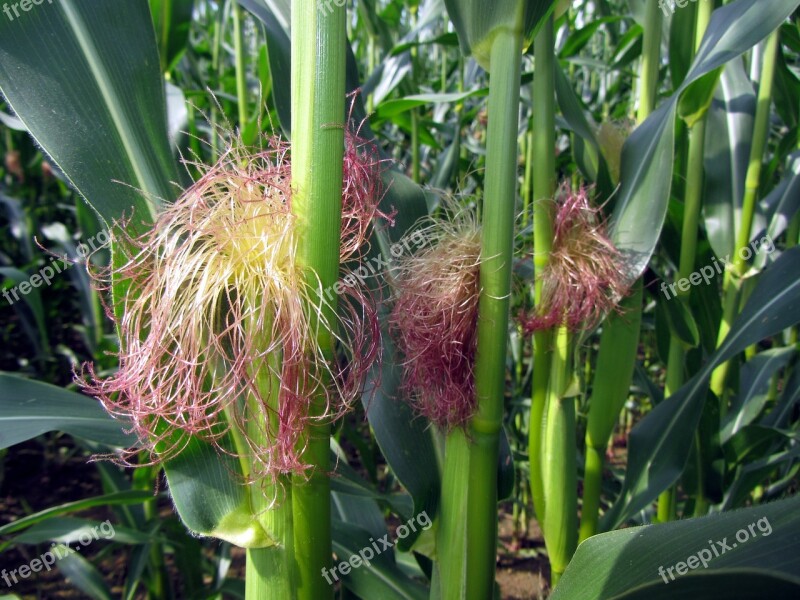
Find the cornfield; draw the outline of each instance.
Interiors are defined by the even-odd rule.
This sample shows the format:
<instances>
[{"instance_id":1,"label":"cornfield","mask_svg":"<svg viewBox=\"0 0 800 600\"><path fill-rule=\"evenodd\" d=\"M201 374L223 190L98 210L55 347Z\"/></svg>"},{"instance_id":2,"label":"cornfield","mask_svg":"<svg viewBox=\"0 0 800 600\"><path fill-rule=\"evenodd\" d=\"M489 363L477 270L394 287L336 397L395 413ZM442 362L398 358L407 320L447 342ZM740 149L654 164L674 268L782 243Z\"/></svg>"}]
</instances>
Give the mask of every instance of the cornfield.
<instances>
[{"instance_id":1,"label":"cornfield","mask_svg":"<svg viewBox=\"0 0 800 600\"><path fill-rule=\"evenodd\" d=\"M800 53L799 0L21 0L0 7L0 425L0 598L367 600L782 599L800 594Z\"/></svg>"}]
</instances>

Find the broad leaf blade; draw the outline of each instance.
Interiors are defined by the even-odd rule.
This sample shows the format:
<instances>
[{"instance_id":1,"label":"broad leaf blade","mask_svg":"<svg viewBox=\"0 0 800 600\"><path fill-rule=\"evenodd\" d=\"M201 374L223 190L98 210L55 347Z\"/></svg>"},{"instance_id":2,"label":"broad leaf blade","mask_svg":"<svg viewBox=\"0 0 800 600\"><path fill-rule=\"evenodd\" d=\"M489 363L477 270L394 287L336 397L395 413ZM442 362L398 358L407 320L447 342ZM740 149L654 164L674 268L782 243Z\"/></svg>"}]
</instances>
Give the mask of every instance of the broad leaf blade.
<instances>
[{"instance_id":1,"label":"broad leaf blade","mask_svg":"<svg viewBox=\"0 0 800 600\"><path fill-rule=\"evenodd\" d=\"M240 547L251 548L261 548L273 546L275 542L260 524L251 506L249 487L245 485L245 480L238 462L232 455L218 452L209 444L194 437L187 437L185 446L179 454L164 464L171 496L183 523L196 534L222 539Z\"/></svg>"},{"instance_id":2,"label":"broad leaf blade","mask_svg":"<svg viewBox=\"0 0 800 600\"><path fill-rule=\"evenodd\" d=\"M741 61L733 61L725 67L714 100L707 116L707 129L704 166L705 170L704 203L703 209L707 235L717 257L727 257L733 253L741 206L744 196L745 178L749 162L751 140L756 104L756 98L751 84Z\"/></svg>"},{"instance_id":3,"label":"broad leaf blade","mask_svg":"<svg viewBox=\"0 0 800 600\"><path fill-rule=\"evenodd\" d=\"M629 460L626 477L621 495L603 519L603 530L613 529L637 512L643 509L680 477L689 456L694 436L702 411L711 375L716 367L747 347L800 321L800 246L782 255L761 277L756 288L722 344L695 376L674 394L654 408L631 432L629 440Z\"/></svg>"},{"instance_id":4,"label":"broad leaf blade","mask_svg":"<svg viewBox=\"0 0 800 600\"><path fill-rule=\"evenodd\" d=\"M129 447L136 443L135 437L123 431L130 424L111 418L97 400L58 387L5 374L0 374L0 437L0 448L5 448L51 431L60 431L89 440L116 447Z\"/></svg>"},{"instance_id":5,"label":"broad leaf blade","mask_svg":"<svg viewBox=\"0 0 800 600\"><path fill-rule=\"evenodd\" d=\"M581 544L550 600L605 600L616 598L788 598L798 596L770 595L768 589L800 591L800 497L749 508L701 518L615 531L593 537ZM758 576L764 587L762 596L740 593L739 580L731 577L734 569ZM702 563L695 569L672 580L667 570L703 550L703 557L709 556L704 569ZM683 594L680 590L697 589L691 579L710 576L719 593L708 595ZM644 585L650 593L665 590L666 595L644 595ZM659 568L666 573L667 584L659 573ZM712 551L712 546L720 553L717 557Z\"/></svg>"},{"instance_id":6,"label":"broad leaf blade","mask_svg":"<svg viewBox=\"0 0 800 600\"><path fill-rule=\"evenodd\" d=\"M0 90L32 135L79 191L108 223L126 215L140 222L150 221L159 202L172 199L176 190L170 183L179 179L168 143L164 94L152 24L147 2L95 2L91 0L64 0L53 4L44 3L14 20L0 19Z\"/></svg>"},{"instance_id":7,"label":"broad leaf blade","mask_svg":"<svg viewBox=\"0 0 800 600\"><path fill-rule=\"evenodd\" d=\"M784 21L800 4L799 0L778 0L768 3L754 3L750 0L737 0L714 11L702 43L687 77L670 98L660 107L628 138L623 149L620 195L611 218L611 239L627 258L627 279L632 283L644 271L657 244L666 214L673 174L675 121L677 105L682 93L695 81L740 55L766 37Z\"/></svg>"}]
</instances>

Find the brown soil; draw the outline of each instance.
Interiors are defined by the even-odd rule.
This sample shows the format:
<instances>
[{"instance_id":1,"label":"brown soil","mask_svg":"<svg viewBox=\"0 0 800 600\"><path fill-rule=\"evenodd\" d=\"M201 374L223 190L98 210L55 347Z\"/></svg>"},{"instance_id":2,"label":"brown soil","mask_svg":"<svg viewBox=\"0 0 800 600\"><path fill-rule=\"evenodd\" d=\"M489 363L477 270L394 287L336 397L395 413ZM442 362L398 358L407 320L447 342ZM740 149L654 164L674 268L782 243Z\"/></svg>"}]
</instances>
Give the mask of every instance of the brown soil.
<instances>
[{"instance_id":1,"label":"brown soil","mask_svg":"<svg viewBox=\"0 0 800 600\"><path fill-rule=\"evenodd\" d=\"M502 511L499 524L499 535L500 545L498 556L496 578L500 587L502 600L538 600L546 598L548 592L549 568L541 532L535 520L530 520L526 532L515 532L513 520L509 512Z\"/></svg>"}]
</instances>

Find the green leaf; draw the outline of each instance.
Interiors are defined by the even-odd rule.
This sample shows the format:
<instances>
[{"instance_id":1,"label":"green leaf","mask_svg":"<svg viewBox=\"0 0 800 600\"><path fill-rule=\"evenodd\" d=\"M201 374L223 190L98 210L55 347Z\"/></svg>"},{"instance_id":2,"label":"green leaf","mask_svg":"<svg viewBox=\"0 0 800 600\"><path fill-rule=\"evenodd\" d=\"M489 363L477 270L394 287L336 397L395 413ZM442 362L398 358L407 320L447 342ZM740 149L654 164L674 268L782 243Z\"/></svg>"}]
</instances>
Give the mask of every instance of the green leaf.
<instances>
[{"instance_id":1,"label":"green leaf","mask_svg":"<svg viewBox=\"0 0 800 600\"><path fill-rule=\"evenodd\" d=\"M575 160L585 177L591 181L599 182L600 189L610 193L613 188L609 172L593 127L588 121L581 103L560 65L556 64L555 69L555 79L557 100L564 118L574 133L573 138Z\"/></svg>"},{"instance_id":2,"label":"green leaf","mask_svg":"<svg viewBox=\"0 0 800 600\"><path fill-rule=\"evenodd\" d=\"M800 537L800 496L786 500L706 517L622 530L598 535L581 544L550 600L582 600L694 598L728 600L776 598L795 598L800 592L800 554L797 541ZM681 576L675 568L679 563L688 572ZM695 568L689 571L690 556Z\"/></svg>"},{"instance_id":3,"label":"green leaf","mask_svg":"<svg viewBox=\"0 0 800 600\"><path fill-rule=\"evenodd\" d=\"M739 228L739 216L744 196L745 180L748 166L756 103L754 91L741 61L732 61L724 69L706 120L707 134L705 139L704 166L705 178L703 208L703 213L707 236L717 257L726 257L735 251L735 233Z\"/></svg>"},{"instance_id":4,"label":"green leaf","mask_svg":"<svg viewBox=\"0 0 800 600\"><path fill-rule=\"evenodd\" d=\"M362 398L374 436L383 454L396 477L413 498L415 515L425 511L430 515L435 515L438 510L441 470L435 430L423 419L414 415L410 407L400 396L399 386L400 360L386 330L384 330L382 371L380 375L380 389L367 391Z\"/></svg>"},{"instance_id":5,"label":"green leaf","mask_svg":"<svg viewBox=\"0 0 800 600\"><path fill-rule=\"evenodd\" d=\"M496 0L489 2L482 0L445 0L446 7L458 35L462 50L465 55L472 55L486 71L490 71L489 56L495 33L502 28L521 31L524 38L531 38L540 24L552 11L556 2L552 0Z\"/></svg>"},{"instance_id":6,"label":"green leaf","mask_svg":"<svg viewBox=\"0 0 800 600\"><path fill-rule=\"evenodd\" d=\"M50 541L71 544L79 541L82 537L102 541L107 540L125 544L142 544L154 541L155 537L134 529L99 521L72 517L53 517L40 522L32 526L21 534L14 537L11 542L15 544L40 544ZM110 525L112 531L107 531Z\"/></svg>"},{"instance_id":7,"label":"green leaf","mask_svg":"<svg viewBox=\"0 0 800 600\"><path fill-rule=\"evenodd\" d=\"M357 557L354 562L359 563L366 552L372 552L375 556L369 560L370 564L363 564L356 568L350 569L348 574L342 576L340 571L330 575L331 580L336 576L343 579L345 586L361 598L377 598L389 600L427 600L429 593L428 588L421 583L410 578L401 571L395 562L392 548L383 550L383 544L378 540L374 547L369 532L357 527L334 519L333 524L333 548L340 562L334 564L334 568L348 560L353 556ZM380 549L380 553L374 551L376 545ZM387 541L393 541L387 536Z\"/></svg>"},{"instance_id":8,"label":"green leaf","mask_svg":"<svg viewBox=\"0 0 800 600\"><path fill-rule=\"evenodd\" d=\"M233 455L216 451L211 445L191 436L185 436L185 446L179 454L163 465L172 498L183 523L196 534L218 538L244 548L262 548L273 546L275 542L259 523L251 506L249 487L245 485L245 480L239 463Z\"/></svg>"},{"instance_id":9,"label":"green leaf","mask_svg":"<svg viewBox=\"0 0 800 600\"><path fill-rule=\"evenodd\" d=\"M583 27L572 32L567 39L559 52L559 58L563 59L579 54L597 32L599 28L607 24L614 23L622 20L626 17L618 16L606 17L593 20Z\"/></svg>"},{"instance_id":10,"label":"green leaf","mask_svg":"<svg viewBox=\"0 0 800 600\"><path fill-rule=\"evenodd\" d=\"M185 52L187 45L194 7L194 0L149 0L154 22L161 60L162 71L166 72L173 69Z\"/></svg>"},{"instance_id":11,"label":"green leaf","mask_svg":"<svg viewBox=\"0 0 800 600\"><path fill-rule=\"evenodd\" d=\"M19 531L53 517L85 510L96 507L102 507L133 504L139 504L157 499L152 492L136 491L127 491L88 498L51 507L37 513L23 517L0 527L0 535L6 535Z\"/></svg>"},{"instance_id":12,"label":"green leaf","mask_svg":"<svg viewBox=\"0 0 800 600\"><path fill-rule=\"evenodd\" d=\"M67 555L57 561L58 567L62 574L67 578L69 582L94 600L114 600L111 592L99 571L85 558L78 553L79 548L69 548L58 544L53 551Z\"/></svg>"},{"instance_id":13,"label":"green leaf","mask_svg":"<svg viewBox=\"0 0 800 600\"><path fill-rule=\"evenodd\" d=\"M715 368L749 346L800 321L800 246L785 253L763 274L743 310L734 322L728 335L717 350L695 376L669 398L658 405L635 426L629 437L629 460L625 481L619 498L603 518L603 530L613 529L637 512L645 508L664 490L679 478L687 462L708 389L708 383Z\"/></svg>"},{"instance_id":14,"label":"green leaf","mask_svg":"<svg viewBox=\"0 0 800 600\"><path fill-rule=\"evenodd\" d=\"M620 194L611 218L610 232L612 240L627 258L626 278L632 283L644 271L657 244L666 214L672 181L674 153L675 119L679 99L690 84L740 55L766 37L784 21L800 4L797 0L775 0L769 3L754 3L749 0L738 0L715 10L691 68L685 79L672 96L632 133L623 147Z\"/></svg>"},{"instance_id":15,"label":"green leaf","mask_svg":"<svg viewBox=\"0 0 800 600\"><path fill-rule=\"evenodd\" d=\"M763 217L767 236L774 242L788 227L800 208L800 151L795 151L788 156L783 177L779 183L760 203L758 217ZM759 241L758 252L753 264L753 268L762 269L774 247L763 236ZM754 231L756 239L761 233L758 221Z\"/></svg>"},{"instance_id":16,"label":"green leaf","mask_svg":"<svg viewBox=\"0 0 800 600\"><path fill-rule=\"evenodd\" d=\"M700 78L687 87L681 96L678 105L678 114L690 128L705 116L712 102L719 79L722 72L722 68L718 68Z\"/></svg>"},{"instance_id":17,"label":"green leaf","mask_svg":"<svg viewBox=\"0 0 800 600\"><path fill-rule=\"evenodd\" d=\"M466 99L473 97L479 97L488 95L488 88L483 88L462 93L422 94L407 96L402 98L384 101L376 109L375 119L381 120L390 119L418 107L434 103L459 103Z\"/></svg>"},{"instance_id":18,"label":"green leaf","mask_svg":"<svg viewBox=\"0 0 800 600\"><path fill-rule=\"evenodd\" d=\"M669 25L669 58L668 65L673 88L677 88L684 80L691 66L693 55L693 43L695 32L696 9L691 8L687 10L677 10L672 14Z\"/></svg>"},{"instance_id":19,"label":"green leaf","mask_svg":"<svg viewBox=\"0 0 800 600\"><path fill-rule=\"evenodd\" d=\"M796 99L800 96L800 77L788 66L783 48L777 53L776 75L773 93L776 110L788 127L792 128L797 127L800 110ZM781 34L781 42L785 41L785 28Z\"/></svg>"},{"instance_id":20,"label":"green leaf","mask_svg":"<svg viewBox=\"0 0 800 600\"><path fill-rule=\"evenodd\" d=\"M272 93L281 126L286 136L290 138L291 124L291 99L290 95L291 87L290 83L291 61L291 41L289 35L289 24L291 20L290 9L290 2L283 0L269 2L265 0L238 0L239 4L250 12L265 25L267 52L271 75L273 79Z\"/></svg>"},{"instance_id":21,"label":"green leaf","mask_svg":"<svg viewBox=\"0 0 800 600\"><path fill-rule=\"evenodd\" d=\"M755 421L761 414L770 399L769 390L772 378L778 371L786 366L796 353L796 349L793 347L770 349L760 353L748 361L741 369L741 383L739 387L739 393L734 399L721 424L720 435L720 442L724 444L745 426Z\"/></svg>"},{"instance_id":22,"label":"green leaf","mask_svg":"<svg viewBox=\"0 0 800 600\"><path fill-rule=\"evenodd\" d=\"M667 324L670 332L688 348L693 348L699 345L700 341L700 336L698 327L692 312L684 301L680 298L673 297L666 299L659 297L658 309L663 309Z\"/></svg>"},{"instance_id":23,"label":"green leaf","mask_svg":"<svg viewBox=\"0 0 800 600\"><path fill-rule=\"evenodd\" d=\"M167 137L164 93L152 23L147 2L94 2L90 0L65 0L57 3L46 3L14 20L0 18L0 90L33 137L107 223L125 216L140 222L151 221L159 203L173 199L177 190L170 183L179 180Z\"/></svg>"},{"instance_id":24,"label":"green leaf","mask_svg":"<svg viewBox=\"0 0 800 600\"><path fill-rule=\"evenodd\" d=\"M49 352L48 328L46 324L43 305L38 287L31 286L28 294L22 294L18 284L31 281L31 276L24 272L12 267L0 267L0 275L15 284L4 293L6 300L12 301L15 310L20 316L26 332L40 354L44 354ZM17 303L21 301L30 309L30 316L22 310ZM19 300L13 300L15 292L18 294Z\"/></svg>"},{"instance_id":25,"label":"green leaf","mask_svg":"<svg viewBox=\"0 0 800 600\"><path fill-rule=\"evenodd\" d=\"M122 431L130 424L111 418L97 400L55 386L10 375L0 373L0 444L0 448L5 448L51 431L60 431L89 440L116 447L130 447L136 443L136 438Z\"/></svg>"}]
</instances>

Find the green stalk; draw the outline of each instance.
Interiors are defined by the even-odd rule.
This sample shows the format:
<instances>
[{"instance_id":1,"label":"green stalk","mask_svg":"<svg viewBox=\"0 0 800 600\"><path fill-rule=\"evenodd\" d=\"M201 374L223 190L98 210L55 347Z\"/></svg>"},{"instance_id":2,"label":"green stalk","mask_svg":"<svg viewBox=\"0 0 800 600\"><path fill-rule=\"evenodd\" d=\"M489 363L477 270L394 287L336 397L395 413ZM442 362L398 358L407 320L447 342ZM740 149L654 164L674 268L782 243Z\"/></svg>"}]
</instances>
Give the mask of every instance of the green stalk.
<instances>
[{"instance_id":1,"label":"green stalk","mask_svg":"<svg viewBox=\"0 0 800 600\"><path fill-rule=\"evenodd\" d=\"M543 461L542 465L544 492L549 505L543 531L551 567L551 584L555 586L569 563L576 548L578 535L577 526L577 482L575 432L576 426L575 397L565 395L570 379L571 367L569 357L570 335L566 327L562 326L557 330L555 350L552 357L545 422Z\"/></svg>"},{"instance_id":2,"label":"green stalk","mask_svg":"<svg viewBox=\"0 0 800 600\"><path fill-rule=\"evenodd\" d=\"M292 515L292 490L290 478L283 476L275 483L255 480L250 483L251 511L261 525L279 543L272 547L247 550L245 600L294 600L300 596L294 594L294 541ZM261 397L270 398L271 408L277 415L280 381L276 374L280 372L280 358L274 354L269 365L256 375ZM247 436L257 447L268 444L265 428L271 431L272 436L276 435L277 424L249 422ZM248 455L252 452L234 426L232 430L245 479L250 478L252 469ZM270 507L272 499L278 500Z\"/></svg>"},{"instance_id":3,"label":"green stalk","mask_svg":"<svg viewBox=\"0 0 800 600\"><path fill-rule=\"evenodd\" d=\"M520 30L502 28L495 32L491 50L490 88L488 106L489 114L482 244L481 289L477 338L476 377L477 412L468 425L467 434L459 429L447 437L439 545L442 598L482 600L493 597L497 528L497 476L500 432L503 418L514 221L517 177L517 138L521 64L522 35ZM466 542L450 544L460 533L466 532ZM457 508L466 502L466 512Z\"/></svg>"},{"instance_id":4,"label":"green stalk","mask_svg":"<svg viewBox=\"0 0 800 600\"><path fill-rule=\"evenodd\" d=\"M643 51L639 89L640 93L637 120L638 124L643 123L655 108L660 64L660 53L662 33L662 11L658 6L658 2L647 2L646 7L643 42Z\"/></svg>"},{"instance_id":5,"label":"green stalk","mask_svg":"<svg viewBox=\"0 0 800 600\"><path fill-rule=\"evenodd\" d=\"M618 418L628 396L637 355L642 314L643 284L640 278L634 285L631 295L622 301L619 313L610 314L603 327L595 371L596 375L589 404L586 437L586 456L579 542L597 533L604 455Z\"/></svg>"},{"instance_id":6,"label":"green stalk","mask_svg":"<svg viewBox=\"0 0 800 600\"><path fill-rule=\"evenodd\" d=\"M468 539L470 544L467 563L470 580L475 583L475 597L488 598L493 590L497 531L497 471L500 433L504 407L505 369L507 351L517 176L517 139L520 90L522 31L500 30L492 43L486 170L480 277L481 285L477 338L477 351L475 372L478 410L470 425L476 443L470 448L471 494L468 513Z\"/></svg>"},{"instance_id":7,"label":"green stalk","mask_svg":"<svg viewBox=\"0 0 800 600\"><path fill-rule=\"evenodd\" d=\"M222 33L224 25L224 6L220 5L217 12L214 28L214 34L212 44L212 55L211 70L214 84L218 84L219 80L219 65L222 40ZM216 101L212 101L210 110L211 130L210 151L212 164L216 163L218 156L221 143L219 139L218 110Z\"/></svg>"},{"instance_id":8,"label":"green stalk","mask_svg":"<svg viewBox=\"0 0 800 600\"><path fill-rule=\"evenodd\" d=\"M740 278L746 270L746 262L742 257L741 251L748 247L754 218L763 158L769 132L769 120L779 38L779 33L777 29L767 39L764 56L761 81L759 86L750 157L746 178L740 225L737 235L732 267L732 271L726 270L723 285L724 300L723 305L723 316L719 329L717 344L718 347L728 334L730 327L738 312L740 292ZM711 389L718 397L722 397L730 363L726 361L713 372L711 382Z\"/></svg>"},{"instance_id":9,"label":"green stalk","mask_svg":"<svg viewBox=\"0 0 800 600\"><path fill-rule=\"evenodd\" d=\"M695 269L698 230L701 213L704 176L704 159L706 120L704 116L689 129L689 143L684 202L684 207L679 264L676 280L688 278ZM670 342L666 378L665 396L669 397L681 387L685 379L685 348L682 341L676 335L671 335ZM709 23L714 7L713 2L703 2L698 5L694 49L698 49ZM657 517L659 522L671 521L675 516L675 488L671 487L659 496ZM690 292L679 292L677 298L668 301L688 302ZM698 494L702 495L702 488L698 488ZM696 451L700 451L699 445Z\"/></svg>"},{"instance_id":10,"label":"green stalk","mask_svg":"<svg viewBox=\"0 0 800 600\"><path fill-rule=\"evenodd\" d=\"M233 26L234 30L233 34L234 40L236 85L238 105L238 115L240 132L243 132L248 122L246 86L246 76L244 46L242 27L243 16L241 7L235 0L233 3Z\"/></svg>"},{"instance_id":11,"label":"green stalk","mask_svg":"<svg viewBox=\"0 0 800 600\"><path fill-rule=\"evenodd\" d=\"M336 323L336 302L322 303L322 292L338 280L344 140L345 90L345 8L334 3L320 11L315 0L296 0L292 7L292 70L291 75L292 109L292 211L296 217L299 244L297 258L310 288L316 290L310 310L311 328L317 332L317 343L329 359L333 359L334 337L329 327ZM297 599L316 600L333 597L333 590L323 577L324 570L330 568L332 551L331 541L329 424L320 422L307 428L303 460L314 467L308 478L294 476L292 483L293 525L294 531ZM310 411L312 417L321 415L325 409L325 393L320 389ZM323 307L318 318L314 307Z\"/></svg>"},{"instance_id":12,"label":"green stalk","mask_svg":"<svg viewBox=\"0 0 800 600\"><path fill-rule=\"evenodd\" d=\"M534 267L535 274L534 293L534 303L537 307L542 301L542 285L540 275L548 264L553 240L553 207L556 182L555 167L555 47L554 21L552 15L542 25L534 40L535 74L533 85L533 107L532 154L535 159L533 163L533 199ZM538 331L533 336L533 364L531 408L528 446L531 489L536 517L542 529L546 519L546 506L542 470L542 440L553 337L551 331Z\"/></svg>"}]
</instances>

